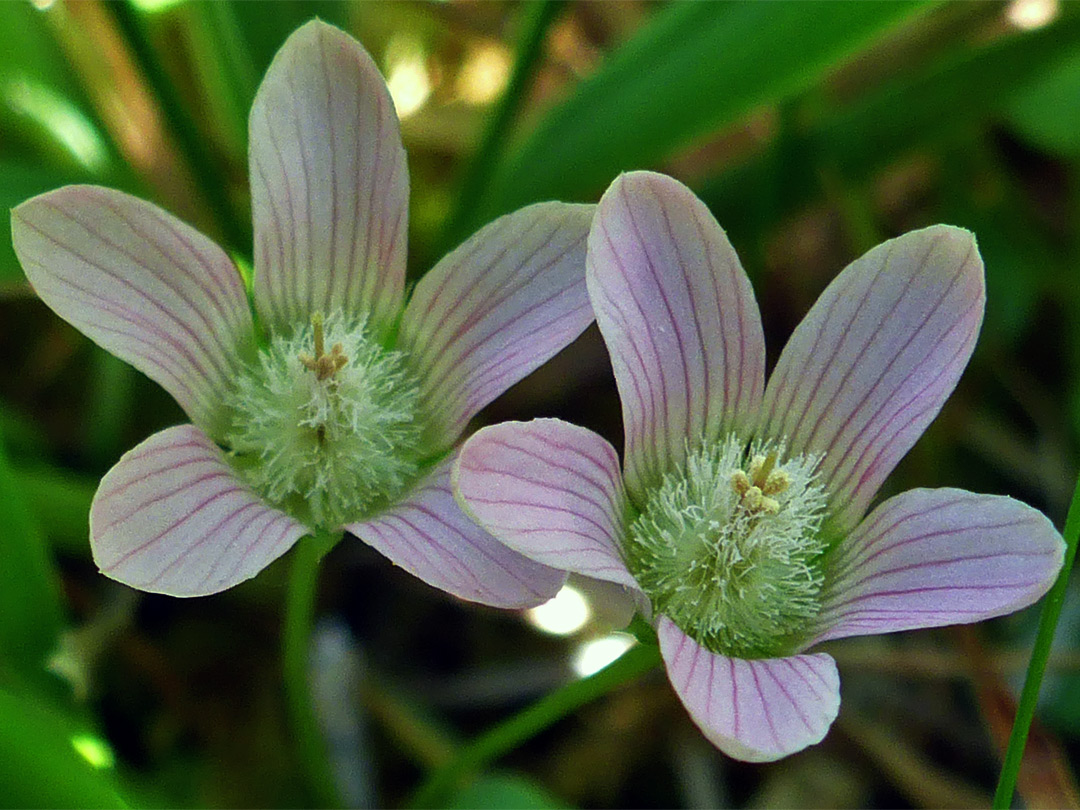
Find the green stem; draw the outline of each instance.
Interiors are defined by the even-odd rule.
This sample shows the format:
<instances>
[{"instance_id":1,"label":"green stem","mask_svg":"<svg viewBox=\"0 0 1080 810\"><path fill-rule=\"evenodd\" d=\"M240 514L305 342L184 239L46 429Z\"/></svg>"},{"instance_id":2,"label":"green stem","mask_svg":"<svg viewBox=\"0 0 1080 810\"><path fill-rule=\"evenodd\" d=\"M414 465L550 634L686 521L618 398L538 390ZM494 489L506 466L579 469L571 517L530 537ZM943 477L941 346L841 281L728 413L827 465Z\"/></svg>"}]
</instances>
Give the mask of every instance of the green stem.
<instances>
[{"instance_id":1,"label":"green stem","mask_svg":"<svg viewBox=\"0 0 1080 810\"><path fill-rule=\"evenodd\" d=\"M417 808L440 806L453 791L462 787L484 767L582 706L601 697L659 665L661 658L658 646L638 645L627 652L609 666L590 676L570 683L541 699L521 712L493 728L460 749L452 760L432 773L410 801L410 807Z\"/></svg>"},{"instance_id":2,"label":"green stem","mask_svg":"<svg viewBox=\"0 0 1080 810\"><path fill-rule=\"evenodd\" d=\"M509 128L524 99L549 28L560 12L562 4L561 0L546 0L542 2L522 4L525 16L517 58L505 91L489 121L480 144L469 163L457 198L458 202L455 211L446 228L442 244L443 252L453 247L478 224L472 219L489 184Z\"/></svg>"},{"instance_id":3,"label":"green stem","mask_svg":"<svg viewBox=\"0 0 1080 810\"><path fill-rule=\"evenodd\" d=\"M221 171L215 164L193 119L185 108L180 96L157 57L142 27L138 11L130 4L130 0L104 4L112 13L119 29L159 104L173 134L191 169L200 190L211 210L228 246L241 251L249 250L251 242L250 232L236 215L221 179Z\"/></svg>"},{"instance_id":4,"label":"green stem","mask_svg":"<svg viewBox=\"0 0 1080 810\"><path fill-rule=\"evenodd\" d=\"M452 759L460 744L456 735L440 721L429 713L397 693L393 686L388 685L368 669L359 687L365 708L399 750L425 770L431 770L442 766Z\"/></svg>"},{"instance_id":5,"label":"green stem","mask_svg":"<svg viewBox=\"0 0 1080 810\"><path fill-rule=\"evenodd\" d=\"M312 795L324 807L340 807L342 803L327 756L326 745L321 733L312 701L309 673L309 659L318 572L321 560L340 538L340 534L319 533L299 540L294 550L286 601L283 634L283 674L287 705L301 763Z\"/></svg>"},{"instance_id":6,"label":"green stem","mask_svg":"<svg viewBox=\"0 0 1080 810\"><path fill-rule=\"evenodd\" d=\"M1065 600L1069 574L1075 559L1080 531L1080 481L1078 481L1068 512L1064 532L1066 548L1063 566L1055 583L1044 600L1038 631L992 806L997 810L1007 810L1011 805L1029 729L1033 719L1043 677L1051 651L1055 631Z\"/></svg>"}]
</instances>

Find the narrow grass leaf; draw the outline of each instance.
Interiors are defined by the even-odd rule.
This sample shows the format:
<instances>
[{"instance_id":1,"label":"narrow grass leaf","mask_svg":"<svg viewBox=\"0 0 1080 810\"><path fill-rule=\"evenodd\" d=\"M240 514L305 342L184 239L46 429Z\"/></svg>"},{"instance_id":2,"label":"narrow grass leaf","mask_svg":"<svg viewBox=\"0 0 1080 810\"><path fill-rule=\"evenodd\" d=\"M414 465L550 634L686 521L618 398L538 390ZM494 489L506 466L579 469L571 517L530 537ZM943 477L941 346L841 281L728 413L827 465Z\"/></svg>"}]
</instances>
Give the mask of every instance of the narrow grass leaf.
<instances>
[{"instance_id":1,"label":"narrow grass leaf","mask_svg":"<svg viewBox=\"0 0 1080 810\"><path fill-rule=\"evenodd\" d=\"M696 139L736 120L758 106L778 102L814 85L821 77L899 23L926 8L926 3L860 3L675 3L658 12L651 23L609 57L568 99L551 110L498 168L474 225L527 203L545 199L581 200L603 188L620 170L648 167Z\"/></svg>"}]
</instances>

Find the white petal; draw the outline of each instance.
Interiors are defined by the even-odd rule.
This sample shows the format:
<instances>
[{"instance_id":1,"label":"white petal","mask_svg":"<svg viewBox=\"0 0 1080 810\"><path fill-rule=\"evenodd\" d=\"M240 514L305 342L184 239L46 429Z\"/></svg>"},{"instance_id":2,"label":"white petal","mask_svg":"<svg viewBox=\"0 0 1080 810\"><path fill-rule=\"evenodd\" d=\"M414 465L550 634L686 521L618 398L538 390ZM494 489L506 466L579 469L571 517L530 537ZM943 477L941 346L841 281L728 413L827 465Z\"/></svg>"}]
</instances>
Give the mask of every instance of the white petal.
<instances>
[{"instance_id":1,"label":"white petal","mask_svg":"<svg viewBox=\"0 0 1080 810\"><path fill-rule=\"evenodd\" d=\"M285 332L307 323L315 312L370 316L376 332L389 328L402 301L407 237L408 177L398 121L386 85L369 55L355 40L335 27L314 19L292 34L275 57L257 93L250 115L250 164L255 243L254 299L260 315L271 330Z\"/></svg>"},{"instance_id":2,"label":"white petal","mask_svg":"<svg viewBox=\"0 0 1080 810\"><path fill-rule=\"evenodd\" d=\"M585 241L594 206L540 202L490 223L437 264L419 283L405 311L402 327L403 340L413 352L420 370L425 411L432 430L430 440L437 448L449 447L460 435L469 419L500 394L577 338L593 319L584 283Z\"/></svg>"},{"instance_id":3,"label":"white petal","mask_svg":"<svg viewBox=\"0 0 1080 810\"><path fill-rule=\"evenodd\" d=\"M889 499L876 508L837 549L828 599L820 619L827 628L817 640L973 622L1015 611L1040 599L1053 584L1061 568L1065 546L1061 537L1043 513L1008 497L976 494L957 489L915 489Z\"/></svg>"},{"instance_id":4,"label":"white petal","mask_svg":"<svg viewBox=\"0 0 1080 810\"><path fill-rule=\"evenodd\" d=\"M722 751L733 758L753 762L774 761L822 741L840 708L839 679L834 660L827 654L799 655L780 658L750 660L731 658L710 652L688 637L666 617L661 616L657 625L658 637L670 680L691 717L708 739Z\"/></svg>"},{"instance_id":5,"label":"white petal","mask_svg":"<svg viewBox=\"0 0 1080 810\"><path fill-rule=\"evenodd\" d=\"M431 585L460 598L496 607L515 608L533 607L550 599L565 582L565 574L532 561L503 545L468 518L454 500L450 484L450 472L456 456L452 455L439 464L400 502L376 517L343 527L410 573Z\"/></svg>"},{"instance_id":6,"label":"white petal","mask_svg":"<svg viewBox=\"0 0 1080 810\"><path fill-rule=\"evenodd\" d=\"M34 289L50 308L109 352L132 364L171 393L192 420L213 436L220 436L226 427L223 400L241 366L254 352L254 328L241 277L227 255L206 237L155 206L118 191L91 186L70 186L31 199L12 211L12 231L14 248Z\"/></svg>"},{"instance_id":7,"label":"white petal","mask_svg":"<svg viewBox=\"0 0 1080 810\"><path fill-rule=\"evenodd\" d=\"M837 508L832 517L839 532L847 532L861 518L880 485L936 415L958 380L973 349L982 319L984 302L983 265L971 233L949 226L933 226L883 243L850 265L827 288L786 345L765 393L763 435L773 438L786 437L791 452L824 453L820 475Z\"/></svg>"},{"instance_id":8,"label":"white petal","mask_svg":"<svg viewBox=\"0 0 1080 810\"><path fill-rule=\"evenodd\" d=\"M752 428L764 386L764 341L759 313L749 281L729 241L706 207L683 184L659 174L636 172L619 176L602 198L588 239L587 284L598 324L609 350L622 404L626 440L625 473L628 492L641 506L663 476L685 460L686 449L719 438L728 431Z\"/></svg>"},{"instance_id":9,"label":"white petal","mask_svg":"<svg viewBox=\"0 0 1080 810\"><path fill-rule=\"evenodd\" d=\"M250 578L288 550L308 530L294 519L264 503L240 480L219 449L199 428L185 424L158 432L124 455L103 479L91 507L90 530L94 560L105 575L138 589L177 596L199 596L219 592Z\"/></svg>"},{"instance_id":10,"label":"white petal","mask_svg":"<svg viewBox=\"0 0 1080 810\"><path fill-rule=\"evenodd\" d=\"M559 569L638 588L620 555L619 544L625 533L626 502L617 454L608 442L591 431L554 419L541 419L526 423L512 422L485 428L470 438L462 448L454 473L455 489L468 514L503 543L537 562Z\"/></svg>"}]
</instances>

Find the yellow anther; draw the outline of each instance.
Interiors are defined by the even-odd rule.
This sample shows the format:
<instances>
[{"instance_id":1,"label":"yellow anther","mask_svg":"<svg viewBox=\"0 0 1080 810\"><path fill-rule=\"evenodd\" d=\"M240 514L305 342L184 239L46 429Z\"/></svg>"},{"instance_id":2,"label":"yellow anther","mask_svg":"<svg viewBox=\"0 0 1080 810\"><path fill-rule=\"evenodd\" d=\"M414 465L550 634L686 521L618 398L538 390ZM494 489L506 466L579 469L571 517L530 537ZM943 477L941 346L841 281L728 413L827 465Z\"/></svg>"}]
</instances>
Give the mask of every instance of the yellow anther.
<instances>
[{"instance_id":1,"label":"yellow anther","mask_svg":"<svg viewBox=\"0 0 1080 810\"><path fill-rule=\"evenodd\" d=\"M761 499L760 510L768 514L775 514L779 511L780 505L775 499L764 496Z\"/></svg>"},{"instance_id":2,"label":"yellow anther","mask_svg":"<svg viewBox=\"0 0 1080 810\"><path fill-rule=\"evenodd\" d=\"M746 473L741 470L736 470L731 477L731 483L734 491L741 497L745 495L751 485L750 480Z\"/></svg>"},{"instance_id":3,"label":"yellow anther","mask_svg":"<svg viewBox=\"0 0 1080 810\"><path fill-rule=\"evenodd\" d=\"M788 489L791 483L791 478L785 471L778 469L774 469L767 477L762 488L763 493L767 495L772 495L784 492Z\"/></svg>"},{"instance_id":4,"label":"yellow anther","mask_svg":"<svg viewBox=\"0 0 1080 810\"><path fill-rule=\"evenodd\" d=\"M756 511L760 508L764 497L760 488L756 486L750 486L742 497L743 504L751 511Z\"/></svg>"},{"instance_id":5,"label":"yellow anther","mask_svg":"<svg viewBox=\"0 0 1080 810\"><path fill-rule=\"evenodd\" d=\"M320 313L315 313L312 318L315 352L314 356L302 352L298 357L302 364L309 370L314 372L319 382L328 379L348 363L348 359L344 354L342 344L337 342L331 349L329 353L325 353L323 325L323 320Z\"/></svg>"}]
</instances>

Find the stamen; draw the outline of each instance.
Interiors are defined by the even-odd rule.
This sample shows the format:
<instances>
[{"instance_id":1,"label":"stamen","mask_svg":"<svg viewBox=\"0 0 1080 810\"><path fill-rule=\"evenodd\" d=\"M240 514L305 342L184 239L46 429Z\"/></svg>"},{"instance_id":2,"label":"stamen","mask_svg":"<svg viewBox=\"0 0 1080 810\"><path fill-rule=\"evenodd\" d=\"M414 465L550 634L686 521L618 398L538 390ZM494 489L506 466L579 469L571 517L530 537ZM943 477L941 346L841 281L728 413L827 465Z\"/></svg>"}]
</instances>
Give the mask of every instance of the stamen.
<instances>
[{"instance_id":1,"label":"stamen","mask_svg":"<svg viewBox=\"0 0 1080 810\"><path fill-rule=\"evenodd\" d=\"M751 486L750 479L743 470L739 469L734 472L731 479L732 486L735 492L741 497L745 496Z\"/></svg>"},{"instance_id":2,"label":"stamen","mask_svg":"<svg viewBox=\"0 0 1080 810\"><path fill-rule=\"evenodd\" d=\"M723 441L690 453L683 468L666 475L630 528L624 549L628 566L652 603L654 612L670 617L681 629L709 650L728 656L753 658L785 656L798 648L820 608L824 575L822 556L827 544L821 533L828 497L816 478L820 457L802 455L787 457L783 442L759 442L749 447L734 434Z\"/></svg>"},{"instance_id":3,"label":"stamen","mask_svg":"<svg viewBox=\"0 0 1080 810\"><path fill-rule=\"evenodd\" d=\"M326 319L316 313L308 326L289 336L277 336L261 353L258 362L246 369L229 400L235 427L226 438L239 470L258 493L275 505L311 526L333 528L366 515L400 494L417 476L423 427L418 420L419 389L403 354L386 350L369 336L363 321L349 321L335 314Z\"/></svg>"},{"instance_id":4,"label":"stamen","mask_svg":"<svg viewBox=\"0 0 1080 810\"><path fill-rule=\"evenodd\" d=\"M788 489L791 483L791 476L783 470L775 468L777 453L771 449L767 455L754 455L749 466L749 474L741 469L736 470L731 477L732 488L740 496L739 505L749 513L776 514L780 508L780 503L770 496L782 493Z\"/></svg>"},{"instance_id":5,"label":"stamen","mask_svg":"<svg viewBox=\"0 0 1080 810\"><path fill-rule=\"evenodd\" d=\"M324 352L323 318L321 312L315 312L312 318L315 351L316 359L321 358Z\"/></svg>"},{"instance_id":6,"label":"stamen","mask_svg":"<svg viewBox=\"0 0 1080 810\"><path fill-rule=\"evenodd\" d=\"M347 364L348 359L344 354L342 343L335 343L327 355L324 351L325 346L324 342L323 321L321 313L316 312L312 318L315 355L313 356L306 353L299 353L298 358L305 367L316 374L317 380L322 381L331 378L343 367Z\"/></svg>"},{"instance_id":7,"label":"stamen","mask_svg":"<svg viewBox=\"0 0 1080 810\"><path fill-rule=\"evenodd\" d=\"M791 478L784 470L773 470L768 476L762 488L763 493L767 495L779 494L787 490L791 483Z\"/></svg>"},{"instance_id":8,"label":"stamen","mask_svg":"<svg viewBox=\"0 0 1080 810\"><path fill-rule=\"evenodd\" d=\"M777 458L775 450L770 450L766 456L755 456L751 466L750 477L755 485L764 491L768 479L775 466Z\"/></svg>"}]
</instances>

